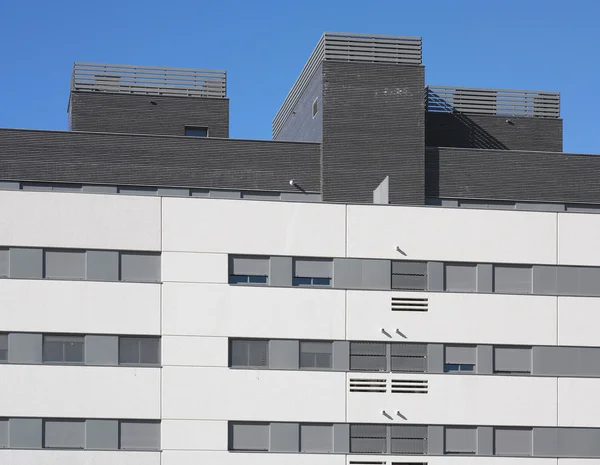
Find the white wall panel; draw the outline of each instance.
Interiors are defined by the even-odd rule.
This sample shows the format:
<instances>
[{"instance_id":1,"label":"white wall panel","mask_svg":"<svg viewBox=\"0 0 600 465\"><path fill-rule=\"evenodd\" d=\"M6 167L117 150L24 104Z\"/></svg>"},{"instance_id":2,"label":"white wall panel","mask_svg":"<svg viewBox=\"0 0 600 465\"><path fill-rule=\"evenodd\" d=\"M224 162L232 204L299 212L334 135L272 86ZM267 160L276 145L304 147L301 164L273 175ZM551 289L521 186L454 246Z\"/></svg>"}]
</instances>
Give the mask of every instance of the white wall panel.
<instances>
[{"instance_id":1,"label":"white wall panel","mask_svg":"<svg viewBox=\"0 0 600 465\"><path fill-rule=\"evenodd\" d=\"M127 283L121 282L112 283L100 282L28 280L2 279L0 283L0 323L2 331L57 332L70 332L112 334L160 334L160 285L156 284Z\"/></svg>"},{"instance_id":2,"label":"white wall panel","mask_svg":"<svg viewBox=\"0 0 600 465\"><path fill-rule=\"evenodd\" d=\"M230 465L346 465L345 455L300 454L255 453L204 452L174 451L166 450L162 455L162 465L190 465L207 464Z\"/></svg>"},{"instance_id":3,"label":"white wall panel","mask_svg":"<svg viewBox=\"0 0 600 465\"><path fill-rule=\"evenodd\" d=\"M557 459L547 458L515 457L496 457L470 456L462 454L458 456L444 455L446 456L431 456L423 457L429 465L556 465ZM384 464L387 465L407 463L414 463L416 457L412 456L386 456L385 458L381 456L350 455L347 462L354 461L375 460L384 458ZM578 464L568 464L571 465L580 465Z\"/></svg>"},{"instance_id":4,"label":"white wall panel","mask_svg":"<svg viewBox=\"0 0 600 465\"><path fill-rule=\"evenodd\" d=\"M160 465L160 452L109 451L53 450L7 450L0 449L0 463L3 465L115 465Z\"/></svg>"},{"instance_id":5,"label":"white wall panel","mask_svg":"<svg viewBox=\"0 0 600 465\"><path fill-rule=\"evenodd\" d=\"M319 339L345 339L345 292L328 289L310 289L194 284L166 283L163 286L163 335L195 335L241 337L312 338Z\"/></svg>"},{"instance_id":6,"label":"white wall panel","mask_svg":"<svg viewBox=\"0 0 600 465\"><path fill-rule=\"evenodd\" d=\"M600 245L598 238L600 235L600 219L597 215L568 213L568 214L558 214L558 263L564 265L579 265L600 266Z\"/></svg>"},{"instance_id":7,"label":"white wall panel","mask_svg":"<svg viewBox=\"0 0 600 465\"><path fill-rule=\"evenodd\" d=\"M228 426L227 421L175 420L165 420L161 422L161 446L162 450L197 450L220 451L227 451L228 445Z\"/></svg>"},{"instance_id":8,"label":"white wall panel","mask_svg":"<svg viewBox=\"0 0 600 465\"><path fill-rule=\"evenodd\" d=\"M162 416L166 419L243 420L334 422L345 422L345 373L254 370L244 370L219 368L164 367L163 372L163 398Z\"/></svg>"},{"instance_id":9,"label":"white wall panel","mask_svg":"<svg viewBox=\"0 0 600 465\"><path fill-rule=\"evenodd\" d=\"M161 340L162 348L162 362L163 366L169 365L180 366L219 367L228 367L228 337L206 337L184 336L163 336Z\"/></svg>"},{"instance_id":10,"label":"white wall panel","mask_svg":"<svg viewBox=\"0 0 600 465\"><path fill-rule=\"evenodd\" d=\"M482 210L389 206L362 206L348 205L348 257L417 260L458 261L555 264L556 260L556 214L552 213ZM396 250L398 246L403 253Z\"/></svg>"},{"instance_id":11,"label":"white wall panel","mask_svg":"<svg viewBox=\"0 0 600 465\"><path fill-rule=\"evenodd\" d=\"M288 202L252 202L240 200L163 198L163 248L167 251L179 251L254 254L267 254L321 256L345 256L345 206L328 204L311 204Z\"/></svg>"},{"instance_id":12,"label":"white wall panel","mask_svg":"<svg viewBox=\"0 0 600 465\"><path fill-rule=\"evenodd\" d=\"M160 250L160 198L132 196L102 195L88 195L77 193L0 191L0 245L22 246L146 250Z\"/></svg>"},{"instance_id":13,"label":"white wall panel","mask_svg":"<svg viewBox=\"0 0 600 465\"><path fill-rule=\"evenodd\" d=\"M558 340L559 345L583 346L600 346L600 341L598 328L600 328L600 298L574 297L558 297Z\"/></svg>"},{"instance_id":14,"label":"white wall panel","mask_svg":"<svg viewBox=\"0 0 600 465\"><path fill-rule=\"evenodd\" d=\"M360 392L348 392L348 422L389 423L501 425L526 426L557 426L557 391L556 378L545 378L506 376L440 375L368 373L347 373L348 379L371 379L428 380L428 394L392 393L388 386L388 393ZM387 418L381 411L385 411L391 415L392 419ZM407 419L402 419L398 412Z\"/></svg>"},{"instance_id":15,"label":"white wall panel","mask_svg":"<svg viewBox=\"0 0 600 465\"><path fill-rule=\"evenodd\" d=\"M206 283L228 283L228 254L187 253L171 252L164 252L161 257L162 271L162 281Z\"/></svg>"},{"instance_id":16,"label":"white wall panel","mask_svg":"<svg viewBox=\"0 0 600 465\"><path fill-rule=\"evenodd\" d=\"M597 428L600 427L600 397L598 394L600 391L600 379L596 378L558 378L558 385L559 426L593 427Z\"/></svg>"},{"instance_id":17,"label":"white wall panel","mask_svg":"<svg viewBox=\"0 0 600 465\"><path fill-rule=\"evenodd\" d=\"M558 465L600 465L600 459L579 459L569 458L565 458L563 459L558 459Z\"/></svg>"},{"instance_id":18,"label":"white wall panel","mask_svg":"<svg viewBox=\"0 0 600 465\"><path fill-rule=\"evenodd\" d=\"M347 335L349 340L364 340L442 342L504 344L555 345L557 340L557 297L533 296L445 293L367 291L348 291L347 298ZM428 298L429 311L425 312L403 311L391 311L391 297ZM390 337L382 333L381 328L386 330Z\"/></svg>"},{"instance_id":19,"label":"white wall panel","mask_svg":"<svg viewBox=\"0 0 600 465\"><path fill-rule=\"evenodd\" d=\"M5 381L0 384L0 410L3 416L106 418L125 418L156 419L160 418L160 368L100 367L72 366L14 365L2 365L2 376Z\"/></svg>"}]
</instances>

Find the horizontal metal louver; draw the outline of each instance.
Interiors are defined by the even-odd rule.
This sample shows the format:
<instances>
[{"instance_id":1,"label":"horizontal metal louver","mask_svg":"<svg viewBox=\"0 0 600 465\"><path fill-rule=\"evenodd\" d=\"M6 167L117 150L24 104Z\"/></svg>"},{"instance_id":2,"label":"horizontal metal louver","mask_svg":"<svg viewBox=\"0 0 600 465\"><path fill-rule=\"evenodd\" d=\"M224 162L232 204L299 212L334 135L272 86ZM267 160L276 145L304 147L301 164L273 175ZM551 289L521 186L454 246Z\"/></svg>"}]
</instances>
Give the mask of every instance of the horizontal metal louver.
<instances>
[{"instance_id":1,"label":"horizontal metal louver","mask_svg":"<svg viewBox=\"0 0 600 465\"><path fill-rule=\"evenodd\" d=\"M392 261L392 268L391 285L392 289L409 290L427 290L427 262L400 260L402 261Z\"/></svg>"},{"instance_id":2,"label":"horizontal metal louver","mask_svg":"<svg viewBox=\"0 0 600 465\"><path fill-rule=\"evenodd\" d=\"M403 311L424 312L428 312L428 298L420 298L398 297L391 297L391 311Z\"/></svg>"},{"instance_id":3,"label":"horizontal metal louver","mask_svg":"<svg viewBox=\"0 0 600 465\"><path fill-rule=\"evenodd\" d=\"M397 379L391 381L391 392L394 393L419 394L428 394L428 380L411 380Z\"/></svg>"},{"instance_id":4,"label":"horizontal metal louver","mask_svg":"<svg viewBox=\"0 0 600 465\"><path fill-rule=\"evenodd\" d=\"M355 378L350 380L350 392L357 392L380 393L387 393L387 381L384 379L365 379Z\"/></svg>"}]
</instances>

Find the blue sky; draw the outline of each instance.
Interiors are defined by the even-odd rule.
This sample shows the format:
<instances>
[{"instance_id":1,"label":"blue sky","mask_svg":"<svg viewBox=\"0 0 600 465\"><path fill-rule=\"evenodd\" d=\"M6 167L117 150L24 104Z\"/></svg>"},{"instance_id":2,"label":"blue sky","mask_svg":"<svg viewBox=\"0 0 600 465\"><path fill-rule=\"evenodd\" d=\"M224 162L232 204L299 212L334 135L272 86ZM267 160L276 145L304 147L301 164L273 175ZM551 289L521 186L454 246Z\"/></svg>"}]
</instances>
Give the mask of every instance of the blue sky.
<instances>
[{"instance_id":1,"label":"blue sky","mask_svg":"<svg viewBox=\"0 0 600 465\"><path fill-rule=\"evenodd\" d=\"M560 91L564 133L564 150L577 153L600 153L600 93L597 86L600 73L600 0L324 0L278 1L210 0L206 1L106 0L99 2L64 0L0 0L0 127L67 129L66 111L72 62L77 61L217 69L227 69L231 119L231 137L270 139L270 122L323 31L355 32L422 36L427 84Z\"/></svg>"}]
</instances>

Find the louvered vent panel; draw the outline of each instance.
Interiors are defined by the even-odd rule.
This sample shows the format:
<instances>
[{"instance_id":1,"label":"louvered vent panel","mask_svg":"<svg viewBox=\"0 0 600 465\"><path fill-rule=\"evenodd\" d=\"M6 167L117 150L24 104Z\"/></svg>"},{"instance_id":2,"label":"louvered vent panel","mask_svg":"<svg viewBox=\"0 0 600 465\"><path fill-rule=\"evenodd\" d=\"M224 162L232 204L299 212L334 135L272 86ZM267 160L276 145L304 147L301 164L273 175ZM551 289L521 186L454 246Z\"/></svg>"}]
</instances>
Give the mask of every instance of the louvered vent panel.
<instances>
[{"instance_id":1,"label":"louvered vent panel","mask_svg":"<svg viewBox=\"0 0 600 465\"><path fill-rule=\"evenodd\" d=\"M391 343L391 372L427 372L427 344Z\"/></svg>"},{"instance_id":2,"label":"louvered vent panel","mask_svg":"<svg viewBox=\"0 0 600 465\"><path fill-rule=\"evenodd\" d=\"M384 461L351 461L350 460L349 465L385 465L388 463Z\"/></svg>"},{"instance_id":3,"label":"louvered vent panel","mask_svg":"<svg viewBox=\"0 0 600 465\"><path fill-rule=\"evenodd\" d=\"M391 381L391 393L424 394L428 394L428 380L402 380L398 379Z\"/></svg>"},{"instance_id":4,"label":"louvered vent panel","mask_svg":"<svg viewBox=\"0 0 600 465\"><path fill-rule=\"evenodd\" d=\"M350 392L363 392L382 393L386 393L387 389L387 383L385 379L360 379L356 378L354 379L350 379Z\"/></svg>"},{"instance_id":5,"label":"louvered vent panel","mask_svg":"<svg viewBox=\"0 0 600 465\"><path fill-rule=\"evenodd\" d=\"M391 297L391 310L394 311L428 312L428 298L420 298L398 297Z\"/></svg>"}]
</instances>

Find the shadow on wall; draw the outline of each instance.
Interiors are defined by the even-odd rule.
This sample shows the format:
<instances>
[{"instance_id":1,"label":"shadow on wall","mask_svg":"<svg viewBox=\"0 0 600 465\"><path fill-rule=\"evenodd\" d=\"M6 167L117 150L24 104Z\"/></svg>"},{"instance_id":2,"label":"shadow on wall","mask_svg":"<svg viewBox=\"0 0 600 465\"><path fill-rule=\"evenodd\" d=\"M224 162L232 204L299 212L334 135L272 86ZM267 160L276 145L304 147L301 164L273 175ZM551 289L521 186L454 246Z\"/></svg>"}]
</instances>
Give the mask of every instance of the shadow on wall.
<instances>
[{"instance_id":1,"label":"shadow on wall","mask_svg":"<svg viewBox=\"0 0 600 465\"><path fill-rule=\"evenodd\" d=\"M440 97L433 93L428 93L427 98L435 101L435 106L439 111L432 112L428 113L428 121L426 121L426 145L435 146L442 146L505 150L509 150L508 147L476 123L470 118L456 109L450 104ZM431 118L436 121L432 124Z\"/></svg>"}]
</instances>

